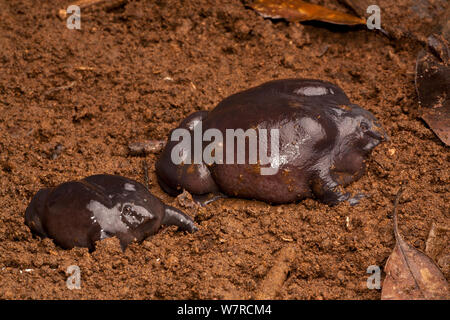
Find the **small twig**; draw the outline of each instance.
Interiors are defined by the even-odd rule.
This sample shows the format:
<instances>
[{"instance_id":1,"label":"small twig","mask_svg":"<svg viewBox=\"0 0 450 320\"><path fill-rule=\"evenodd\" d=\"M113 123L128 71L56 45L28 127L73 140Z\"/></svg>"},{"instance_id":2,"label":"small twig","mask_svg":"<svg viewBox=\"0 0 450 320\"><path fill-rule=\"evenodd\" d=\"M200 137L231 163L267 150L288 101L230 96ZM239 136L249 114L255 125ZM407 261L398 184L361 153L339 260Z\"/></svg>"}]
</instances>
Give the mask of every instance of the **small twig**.
<instances>
[{"instance_id":1,"label":"small twig","mask_svg":"<svg viewBox=\"0 0 450 320\"><path fill-rule=\"evenodd\" d=\"M393 210L394 228L394 234L397 242L399 241L399 237L400 237L398 230L398 229L397 208L402 194L404 190L404 186L401 186L398 192L397 193L396 198L394 204Z\"/></svg>"},{"instance_id":2,"label":"small twig","mask_svg":"<svg viewBox=\"0 0 450 320\"><path fill-rule=\"evenodd\" d=\"M129 152L132 155L144 155L152 153L156 153L160 151L164 146L166 142L161 140L148 140L146 141L141 141L130 143L128 144Z\"/></svg>"},{"instance_id":3,"label":"small twig","mask_svg":"<svg viewBox=\"0 0 450 320\"><path fill-rule=\"evenodd\" d=\"M76 81L74 81L68 84L69 85L61 86L53 88L50 89L45 92L44 95L47 96L56 91L65 90L72 88L76 83Z\"/></svg>"},{"instance_id":4,"label":"small twig","mask_svg":"<svg viewBox=\"0 0 450 320\"><path fill-rule=\"evenodd\" d=\"M144 160L146 159L142 160L142 165L144 173L144 180L146 188L149 189L149 185L148 170L148 166L146 160Z\"/></svg>"},{"instance_id":5,"label":"small twig","mask_svg":"<svg viewBox=\"0 0 450 320\"><path fill-rule=\"evenodd\" d=\"M80 7L80 9L87 8L96 5L98 5L109 2L108 6L115 6L126 2L128 0L79 0L67 6L74 5ZM68 9L64 8L58 11L58 15L61 19L65 19L67 16L67 10Z\"/></svg>"},{"instance_id":6,"label":"small twig","mask_svg":"<svg viewBox=\"0 0 450 320\"><path fill-rule=\"evenodd\" d=\"M282 248L278 254L272 268L268 272L265 278L261 282L258 289L255 294L254 298L260 300L270 299L274 299L279 291L280 291L286 279L291 268L292 261L293 261L296 255L295 252L295 248L292 244Z\"/></svg>"}]
</instances>

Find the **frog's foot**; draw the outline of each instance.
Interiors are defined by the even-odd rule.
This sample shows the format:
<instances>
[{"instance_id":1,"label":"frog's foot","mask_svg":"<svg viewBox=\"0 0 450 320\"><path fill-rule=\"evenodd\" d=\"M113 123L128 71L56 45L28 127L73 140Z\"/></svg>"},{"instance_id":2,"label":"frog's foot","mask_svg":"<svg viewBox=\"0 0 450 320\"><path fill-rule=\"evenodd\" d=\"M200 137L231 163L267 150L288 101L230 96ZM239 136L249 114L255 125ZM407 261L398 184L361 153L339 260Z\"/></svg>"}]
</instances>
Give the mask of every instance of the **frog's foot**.
<instances>
[{"instance_id":1,"label":"frog's foot","mask_svg":"<svg viewBox=\"0 0 450 320\"><path fill-rule=\"evenodd\" d=\"M223 198L228 198L228 196L220 192L213 192L215 193L211 193L202 195L192 195L193 200L198 204L203 207L204 207L210 203Z\"/></svg>"},{"instance_id":2,"label":"frog's foot","mask_svg":"<svg viewBox=\"0 0 450 320\"><path fill-rule=\"evenodd\" d=\"M326 192L325 192L321 198L319 198L322 202L330 206L334 206L344 201L348 201L350 197L350 193L344 193L344 194L339 191L336 191L330 190Z\"/></svg>"},{"instance_id":3,"label":"frog's foot","mask_svg":"<svg viewBox=\"0 0 450 320\"><path fill-rule=\"evenodd\" d=\"M167 205L165 209L165 215L163 219L162 220L161 224L166 225L175 225L179 227L182 231L194 232L198 230L197 226L195 225L193 219L188 216L181 211L171 206Z\"/></svg>"},{"instance_id":4,"label":"frog's foot","mask_svg":"<svg viewBox=\"0 0 450 320\"><path fill-rule=\"evenodd\" d=\"M366 197L366 195L359 193L353 196L349 192L343 193L337 189L341 187L339 186L338 186L333 189L330 189L322 193L318 197L322 202L330 206L334 206L344 201L348 201L348 203L352 206L359 204L360 200Z\"/></svg>"}]
</instances>

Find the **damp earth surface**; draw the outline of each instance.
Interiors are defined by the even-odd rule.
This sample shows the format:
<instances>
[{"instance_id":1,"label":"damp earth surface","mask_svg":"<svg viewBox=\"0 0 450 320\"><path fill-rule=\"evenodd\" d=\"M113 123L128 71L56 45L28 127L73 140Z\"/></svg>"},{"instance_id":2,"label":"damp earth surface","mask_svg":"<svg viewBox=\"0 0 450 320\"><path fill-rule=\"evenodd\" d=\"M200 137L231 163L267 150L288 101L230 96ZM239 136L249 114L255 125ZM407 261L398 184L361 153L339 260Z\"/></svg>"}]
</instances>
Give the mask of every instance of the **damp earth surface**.
<instances>
[{"instance_id":1,"label":"damp earth surface","mask_svg":"<svg viewBox=\"0 0 450 320\"><path fill-rule=\"evenodd\" d=\"M22 0L0 2L0 229L0 299L247 299L261 296L262 285L273 280L274 267L289 261L268 296L277 299L380 299L380 291L367 289L368 267L372 265L384 266L395 245L391 212L396 192L401 184L408 184L399 207L399 221L401 232L407 242L423 251L432 223L449 225L449 151L418 116L414 82L415 60L421 45L410 37L390 39L379 33L361 28L338 27L316 23L303 24L266 20L237 0L184 1L181 8L179 0L129 1L113 8L93 7L82 11L81 30L69 30L57 16L57 11L69 5L68 1L41 1ZM154 170L157 154L130 156L127 147L131 141L163 140L180 121L195 111L212 110L224 97L268 81L286 78L312 78L332 82L343 89L352 102L372 112L389 135L390 141L375 148L367 163L367 172L345 191L367 194L356 207L344 202L332 208L312 198L291 204L271 205L263 202L231 198L218 200L202 208L168 195L158 185ZM193 217L199 230L193 233L178 232L175 226L166 227L140 244L132 244L122 253L117 237L99 241L93 254L86 248L63 249L47 239L34 238L24 222L25 210L37 190L96 174L116 174L145 183L142 165L144 158L148 166L150 193ZM422 31L426 37L439 16L433 10L440 2L398 0L394 5L388 0L379 0L384 24L398 25L416 35ZM66 269L75 264L81 269L81 290L68 290ZM336 1L312 1L350 13ZM448 280L450 276L449 268L444 265L442 269Z\"/></svg>"}]
</instances>

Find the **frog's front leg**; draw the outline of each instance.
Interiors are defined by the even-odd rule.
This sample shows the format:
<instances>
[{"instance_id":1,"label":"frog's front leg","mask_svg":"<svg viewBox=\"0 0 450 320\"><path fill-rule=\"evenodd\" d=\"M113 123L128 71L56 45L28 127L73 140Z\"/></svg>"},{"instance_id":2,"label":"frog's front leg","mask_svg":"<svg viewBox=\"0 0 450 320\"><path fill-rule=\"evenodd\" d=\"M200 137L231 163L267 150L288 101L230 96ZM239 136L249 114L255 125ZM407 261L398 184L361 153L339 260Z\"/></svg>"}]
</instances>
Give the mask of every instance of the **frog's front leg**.
<instances>
[{"instance_id":1,"label":"frog's front leg","mask_svg":"<svg viewBox=\"0 0 450 320\"><path fill-rule=\"evenodd\" d=\"M333 206L345 200L349 199L350 195L349 193L341 193L342 187L338 183L331 179L331 175L327 177L318 177L313 179L312 186L312 190L316 198L322 202L329 205L329 206Z\"/></svg>"},{"instance_id":2,"label":"frog's front leg","mask_svg":"<svg viewBox=\"0 0 450 320\"><path fill-rule=\"evenodd\" d=\"M312 190L315 196L322 202L330 206L338 205L340 202L347 201L352 205L358 204L360 199L364 196L360 194L351 197L351 193L345 192L341 184L334 180L332 175L329 169L323 168L319 171L318 171L315 178L312 181Z\"/></svg>"}]
</instances>

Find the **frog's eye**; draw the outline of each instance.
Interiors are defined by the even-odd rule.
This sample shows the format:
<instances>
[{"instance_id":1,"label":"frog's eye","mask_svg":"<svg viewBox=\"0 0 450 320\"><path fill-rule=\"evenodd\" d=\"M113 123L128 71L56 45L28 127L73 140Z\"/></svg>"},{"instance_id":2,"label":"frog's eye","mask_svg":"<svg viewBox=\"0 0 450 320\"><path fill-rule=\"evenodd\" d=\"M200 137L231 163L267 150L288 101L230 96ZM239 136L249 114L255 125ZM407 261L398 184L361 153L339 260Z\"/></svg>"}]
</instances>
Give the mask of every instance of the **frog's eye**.
<instances>
[{"instance_id":1,"label":"frog's eye","mask_svg":"<svg viewBox=\"0 0 450 320\"><path fill-rule=\"evenodd\" d=\"M360 124L360 128L364 131L370 130L369 129L369 124L367 122L363 121L361 121Z\"/></svg>"}]
</instances>

